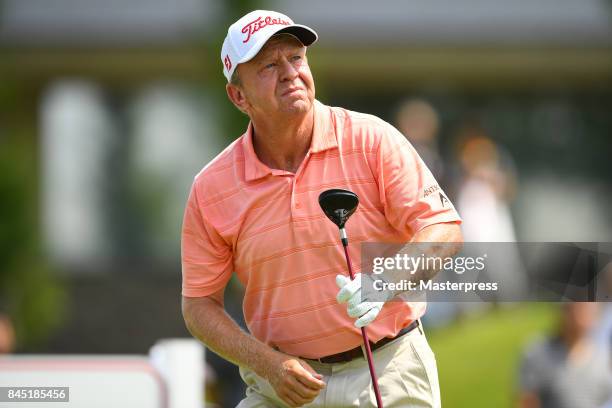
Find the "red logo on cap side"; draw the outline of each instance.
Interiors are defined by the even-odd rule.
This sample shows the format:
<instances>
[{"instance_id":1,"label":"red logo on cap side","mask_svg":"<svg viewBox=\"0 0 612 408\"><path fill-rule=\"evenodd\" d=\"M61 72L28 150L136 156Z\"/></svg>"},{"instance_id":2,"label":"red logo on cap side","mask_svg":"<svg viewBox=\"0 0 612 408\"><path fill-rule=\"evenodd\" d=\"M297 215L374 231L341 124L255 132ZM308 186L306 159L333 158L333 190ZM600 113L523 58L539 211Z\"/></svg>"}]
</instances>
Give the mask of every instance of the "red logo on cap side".
<instances>
[{"instance_id":1,"label":"red logo on cap side","mask_svg":"<svg viewBox=\"0 0 612 408\"><path fill-rule=\"evenodd\" d=\"M231 70L232 66L231 59L230 61L229 55L226 55L225 59L224 57L224 63L226 68L228 72Z\"/></svg>"},{"instance_id":2,"label":"red logo on cap side","mask_svg":"<svg viewBox=\"0 0 612 408\"><path fill-rule=\"evenodd\" d=\"M250 39L252 35L261 29L267 26L274 25L290 25L291 22L284 20L280 18L274 18L270 16L266 16L264 19L261 15L260 17L244 26L241 31L244 34L246 34L246 38L242 43L247 43Z\"/></svg>"}]
</instances>

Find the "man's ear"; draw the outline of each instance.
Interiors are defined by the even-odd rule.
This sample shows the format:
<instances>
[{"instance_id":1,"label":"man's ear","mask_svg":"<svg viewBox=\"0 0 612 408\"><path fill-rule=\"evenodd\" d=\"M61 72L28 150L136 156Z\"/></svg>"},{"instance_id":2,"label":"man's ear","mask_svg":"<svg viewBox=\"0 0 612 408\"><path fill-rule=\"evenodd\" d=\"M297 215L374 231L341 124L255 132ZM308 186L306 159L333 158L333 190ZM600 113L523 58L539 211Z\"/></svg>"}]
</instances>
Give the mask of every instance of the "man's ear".
<instances>
[{"instance_id":1,"label":"man's ear","mask_svg":"<svg viewBox=\"0 0 612 408\"><path fill-rule=\"evenodd\" d=\"M242 89L238 86L231 83L226 84L226 90L228 97L233 104L241 111L246 114L247 112L246 107L247 109L248 103L246 97Z\"/></svg>"}]
</instances>

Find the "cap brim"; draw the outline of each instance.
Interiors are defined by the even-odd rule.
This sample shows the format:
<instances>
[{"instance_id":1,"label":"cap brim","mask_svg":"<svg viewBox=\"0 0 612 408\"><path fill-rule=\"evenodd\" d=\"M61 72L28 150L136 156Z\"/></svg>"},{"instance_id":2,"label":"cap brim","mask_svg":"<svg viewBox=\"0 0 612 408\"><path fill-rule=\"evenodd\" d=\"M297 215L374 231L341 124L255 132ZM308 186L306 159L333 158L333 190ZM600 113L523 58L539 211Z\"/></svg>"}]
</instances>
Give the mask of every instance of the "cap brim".
<instances>
[{"instance_id":1,"label":"cap brim","mask_svg":"<svg viewBox=\"0 0 612 408\"><path fill-rule=\"evenodd\" d=\"M317 41L318 37L315 31L306 26L296 24L289 27L283 28L275 33L276 34L285 32L293 35L301 41L304 46L309 46Z\"/></svg>"},{"instance_id":2,"label":"cap brim","mask_svg":"<svg viewBox=\"0 0 612 408\"><path fill-rule=\"evenodd\" d=\"M247 62L254 58L265 44L273 35L281 33L287 33L292 35L298 39L305 46L309 46L318 40L318 36L316 32L307 26L296 24L294 24L288 27L282 27L270 34L270 36L262 38L259 43L253 46L243 58L238 61L238 64Z\"/></svg>"}]
</instances>

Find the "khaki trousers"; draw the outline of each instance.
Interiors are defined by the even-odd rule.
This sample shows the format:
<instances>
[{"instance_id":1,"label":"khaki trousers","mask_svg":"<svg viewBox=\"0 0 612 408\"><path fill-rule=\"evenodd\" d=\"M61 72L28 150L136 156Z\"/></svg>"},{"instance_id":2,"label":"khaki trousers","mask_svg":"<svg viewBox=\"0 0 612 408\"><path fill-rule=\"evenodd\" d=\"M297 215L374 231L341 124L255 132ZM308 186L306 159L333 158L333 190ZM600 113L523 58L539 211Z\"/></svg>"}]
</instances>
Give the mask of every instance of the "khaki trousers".
<instances>
[{"instance_id":1,"label":"khaki trousers","mask_svg":"<svg viewBox=\"0 0 612 408\"><path fill-rule=\"evenodd\" d=\"M437 369L434 355L426 339L421 324L419 327L373 352L374 363L383 404L385 408L402 407L433 407L437 408L441 406ZM326 386L320 393L315 400L303 407L326 407L330 408L359 407L376 407L376 401L366 360L364 356L345 363L326 364L311 360L306 360L315 371L323 375ZM247 385L246 396L237 407L242 408L287 407L285 403L278 397L269 382L248 369L240 367L241 377Z\"/></svg>"}]
</instances>

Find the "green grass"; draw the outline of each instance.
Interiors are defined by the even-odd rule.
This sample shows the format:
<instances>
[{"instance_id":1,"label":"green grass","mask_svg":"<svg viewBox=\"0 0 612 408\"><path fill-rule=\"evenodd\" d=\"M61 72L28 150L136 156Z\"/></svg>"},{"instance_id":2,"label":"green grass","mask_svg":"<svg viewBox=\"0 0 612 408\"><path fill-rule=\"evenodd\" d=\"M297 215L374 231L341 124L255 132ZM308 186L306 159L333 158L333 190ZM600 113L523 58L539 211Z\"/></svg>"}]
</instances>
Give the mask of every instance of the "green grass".
<instances>
[{"instance_id":1,"label":"green grass","mask_svg":"<svg viewBox=\"0 0 612 408\"><path fill-rule=\"evenodd\" d=\"M514 406L518 364L524 346L536 335L549 333L554 328L557 314L554 305L539 303L501 307L474 317L470 316L443 328L427 331L429 342L436 355L438 366L443 407L448 408L509 407Z\"/></svg>"}]
</instances>

